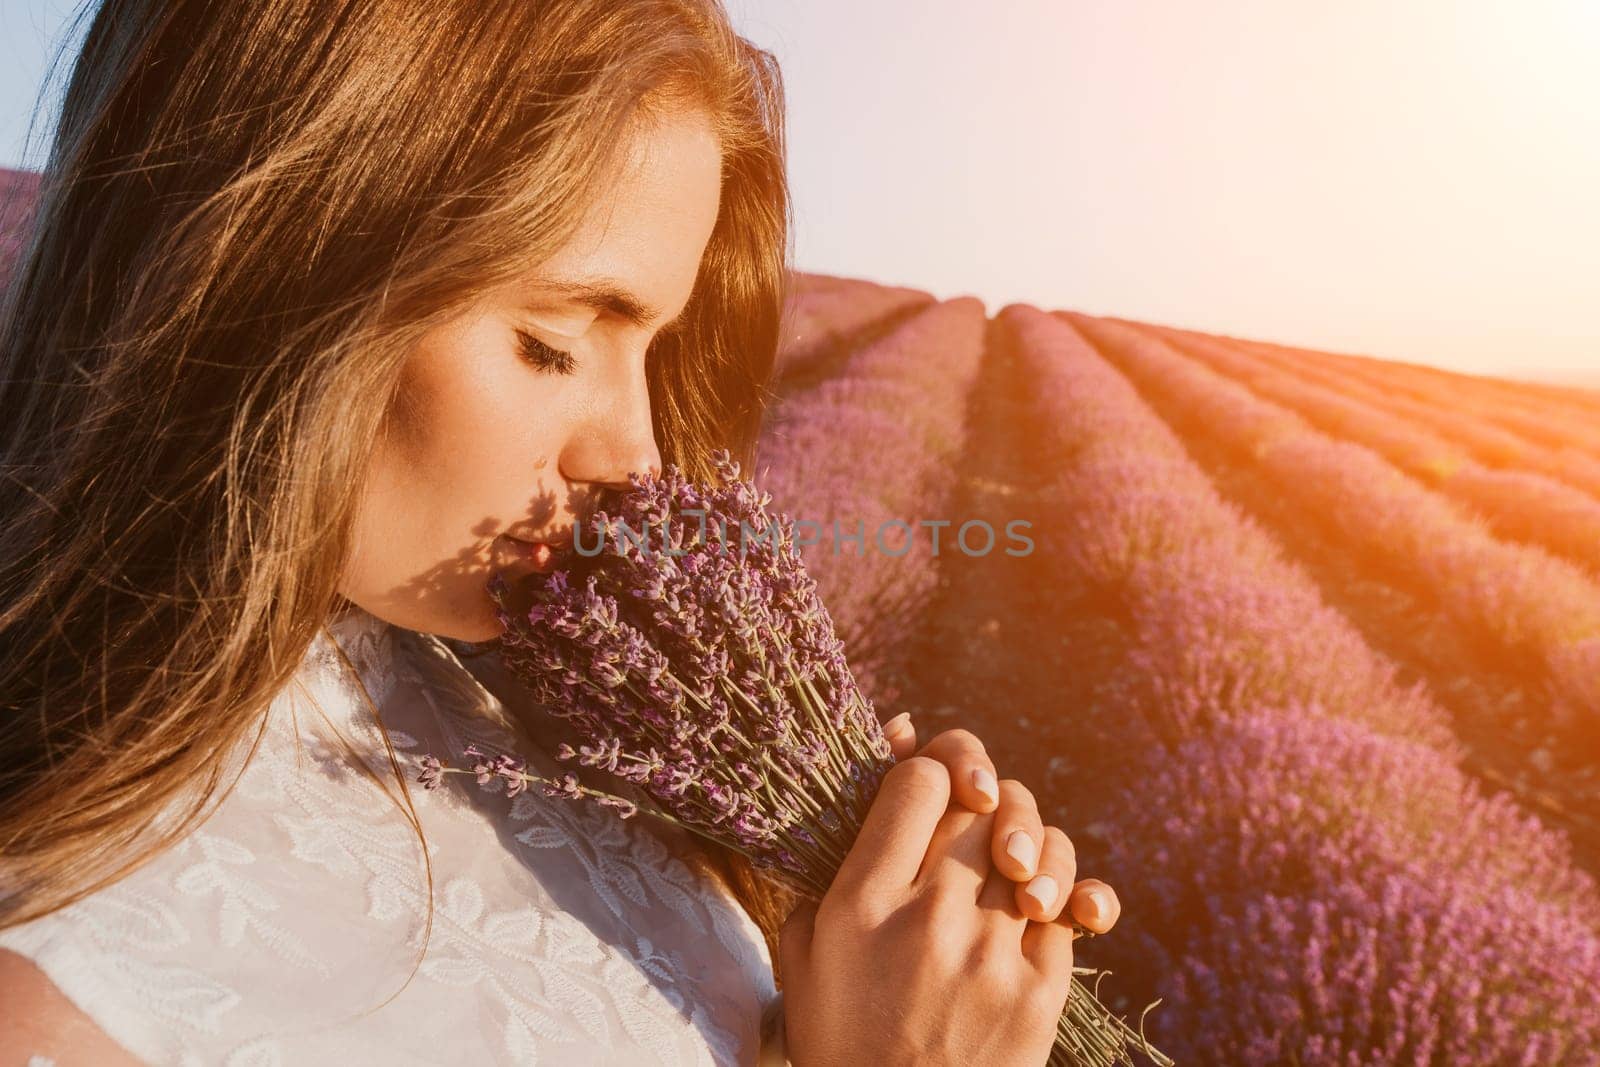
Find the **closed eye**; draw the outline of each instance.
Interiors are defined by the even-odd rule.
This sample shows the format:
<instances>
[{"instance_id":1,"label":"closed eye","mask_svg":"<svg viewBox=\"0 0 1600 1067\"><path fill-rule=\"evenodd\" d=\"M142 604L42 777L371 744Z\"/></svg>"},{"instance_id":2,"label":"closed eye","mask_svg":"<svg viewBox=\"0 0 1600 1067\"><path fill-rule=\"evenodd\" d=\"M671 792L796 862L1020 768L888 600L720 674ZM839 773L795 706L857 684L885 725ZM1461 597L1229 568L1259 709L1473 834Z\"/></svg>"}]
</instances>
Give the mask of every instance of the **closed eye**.
<instances>
[{"instance_id":1,"label":"closed eye","mask_svg":"<svg viewBox=\"0 0 1600 1067\"><path fill-rule=\"evenodd\" d=\"M543 371L561 374L571 374L575 368L576 361L570 352L553 348L523 329L515 328L520 355L525 359Z\"/></svg>"}]
</instances>

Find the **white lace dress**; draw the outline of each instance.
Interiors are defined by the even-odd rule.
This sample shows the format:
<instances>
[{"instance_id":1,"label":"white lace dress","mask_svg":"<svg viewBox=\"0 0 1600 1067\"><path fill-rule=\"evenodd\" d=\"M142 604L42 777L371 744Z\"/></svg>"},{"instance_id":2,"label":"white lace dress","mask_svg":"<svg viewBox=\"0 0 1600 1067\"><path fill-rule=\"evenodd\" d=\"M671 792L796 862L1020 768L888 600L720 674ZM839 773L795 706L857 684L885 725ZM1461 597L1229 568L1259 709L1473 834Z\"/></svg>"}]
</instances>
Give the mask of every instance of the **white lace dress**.
<instances>
[{"instance_id":1,"label":"white lace dress","mask_svg":"<svg viewBox=\"0 0 1600 1067\"><path fill-rule=\"evenodd\" d=\"M627 820L591 801L547 798L535 786L508 801L501 780L482 787L471 774L447 774L434 792L416 785L416 757L430 752L450 761L467 744L524 755L532 773L559 773L549 755L483 717L484 705L502 699L483 682L505 668L458 657L455 647L435 637L392 626L358 609L319 635L291 685L272 704L266 734L233 793L192 833L126 878L56 913L0 933L0 946L27 957L113 1039L150 1065L429 1064L784 1064L781 1005L761 931L729 894L679 859L682 832L642 814ZM396 749L429 848L436 905L426 955L402 992L423 944L428 888L417 835L390 795L399 795L379 727L340 650L358 670ZM318 706L360 753L378 780L362 773L315 710Z\"/></svg>"}]
</instances>

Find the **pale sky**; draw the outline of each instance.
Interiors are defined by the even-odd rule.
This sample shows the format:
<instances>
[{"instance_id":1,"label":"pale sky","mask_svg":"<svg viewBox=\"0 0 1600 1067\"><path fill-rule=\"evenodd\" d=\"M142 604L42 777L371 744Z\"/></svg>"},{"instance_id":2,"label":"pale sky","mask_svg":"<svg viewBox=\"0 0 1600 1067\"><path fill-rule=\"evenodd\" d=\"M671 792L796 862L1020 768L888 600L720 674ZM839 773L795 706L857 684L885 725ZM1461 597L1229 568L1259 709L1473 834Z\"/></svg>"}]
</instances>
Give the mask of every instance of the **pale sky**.
<instances>
[{"instance_id":1,"label":"pale sky","mask_svg":"<svg viewBox=\"0 0 1600 1067\"><path fill-rule=\"evenodd\" d=\"M1600 0L1207 0L1001 0L726 0L740 31L778 56L786 78L798 268L982 298L992 312L1013 301L1495 374L1600 383L1600 23ZM23 158L22 127L71 4L65 0L0 0L0 164L38 166L39 146Z\"/></svg>"}]
</instances>

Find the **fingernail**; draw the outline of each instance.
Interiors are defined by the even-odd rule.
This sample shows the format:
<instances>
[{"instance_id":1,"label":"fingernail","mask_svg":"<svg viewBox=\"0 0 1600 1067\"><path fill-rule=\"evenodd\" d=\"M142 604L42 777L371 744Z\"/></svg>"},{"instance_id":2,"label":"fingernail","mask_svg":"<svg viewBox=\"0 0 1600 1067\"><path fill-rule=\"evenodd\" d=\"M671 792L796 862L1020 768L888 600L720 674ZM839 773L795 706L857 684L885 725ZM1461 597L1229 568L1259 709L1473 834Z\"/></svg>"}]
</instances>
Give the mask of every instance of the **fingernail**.
<instances>
[{"instance_id":1,"label":"fingernail","mask_svg":"<svg viewBox=\"0 0 1600 1067\"><path fill-rule=\"evenodd\" d=\"M982 793L991 801L997 804L999 800L997 783L993 775L982 767L973 769L972 780L977 790Z\"/></svg>"},{"instance_id":2,"label":"fingernail","mask_svg":"<svg viewBox=\"0 0 1600 1067\"><path fill-rule=\"evenodd\" d=\"M1041 907L1047 911L1054 905L1059 892L1059 886L1055 879L1047 874L1041 874L1030 881L1025 887L1025 891L1039 901Z\"/></svg>"},{"instance_id":3,"label":"fingernail","mask_svg":"<svg viewBox=\"0 0 1600 1067\"><path fill-rule=\"evenodd\" d=\"M884 724L883 729L886 736L894 736L908 729L910 721L910 712L902 712L893 717Z\"/></svg>"},{"instance_id":4,"label":"fingernail","mask_svg":"<svg viewBox=\"0 0 1600 1067\"><path fill-rule=\"evenodd\" d=\"M1030 835L1020 829L1012 832L1007 838L1006 849L1007 853L1017 860L1027 874L1031 874L1037 855L1037 849Z\"/></svg>"},{"instance_id":5,"label":"fingernail","mask_svg":"<svg viewBox=\"0 0 1600 1067\"><path fill-rule=\"evenodd\" d=\"M1112 910L1112 904L1106 891L1097 887L1091 887L1086 890L1086 894L1089 901L1093 920L1097 926L1110 917Z\"/></svg>"}]
</instances>

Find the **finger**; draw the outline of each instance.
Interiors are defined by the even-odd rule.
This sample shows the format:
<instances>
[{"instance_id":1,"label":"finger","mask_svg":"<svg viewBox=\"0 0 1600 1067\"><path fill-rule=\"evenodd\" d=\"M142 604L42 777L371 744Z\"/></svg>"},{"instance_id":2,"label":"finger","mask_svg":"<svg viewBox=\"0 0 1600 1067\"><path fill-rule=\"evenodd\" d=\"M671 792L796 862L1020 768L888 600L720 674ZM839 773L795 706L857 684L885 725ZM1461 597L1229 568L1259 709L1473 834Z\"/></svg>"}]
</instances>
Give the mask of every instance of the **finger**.
<instances>
[{"instance_id":1,"label":"finger","mask_svg":"<svg viewBox=\"0 0 1600 1067\"><path fill-rule=\"evenodd\" d=\"M1043 831L1045 842L1036 877L1016 887L1016 898L1019 908L1032 920L1039 922L1054 922L1068 904L1068 887L1073 886L1076 875L1075 849L1067 835L1057 826L1046 826Z\"/></svg>"},{"instance_id":2,"label":"finger","mask_svg":"<svg viewBox=\"0 0 1600 1067\"><path fill-rule=\"evenodd\" d=\"M1120 901L1111 886L1097 879L1090 878L1080 880L1074 885L1070 900L1071 915L1084 925L1099 934L1108 931L1115 923L1120 914Z\"/></svg>"},{"instance_id":3,"label":"finger","mask_svg":"<svg viewBox=\"0 0 1600 1067\"><path fill-rule=\"evenodd\" d=\"M952 793L955 799L969 810L982 813L993 812L999 805L999 795L994 766L980 740L968 730L958 728L941 732L917 753L939 761L948 767Z\"/></svg>"},{"instance_id":4,"label":"finger","mask_svg":"<svg viewBox=\"0 0 1600 1067\"><path fill-rule=\"evenodd\" d=\"M1014 926L1014 934L1019 952L1023 933L1030 924L1027 917L1017 906L1015 898L1015 883L997 868L991 867L978 897L978 908L989 918L1003 925Z\"/></svg>"},{"instance_id":5,"label":"finger","mask_svg":"<svg viewBox=\"0 0 1600 1067\"><path fill-rule=\"evenodd\" d=\"M933 833L913 889L927 889L934 885L956 893L976 904L992 867L989 845L993 815L974 813L952 804L948 808Z\"/></svg>"},{"instance_id":6,"label":"finger","mask_svg":"<svg viewBox=\"0 0 1600 1067\"><path fill-rule=\"evenodd\" d=\"M989 877L984 878L984 886L978 894L978 907L993 913L995 917L1018 922L1018 937L1022 936L1021 926L1027 926L1027 917L1016 904L1016 884L994 865L989 866Z\"/></svg>"},{"instance_id":7,"label":"finger","mask_svg":"<svg viewBox=\"0 0 1600 1067\"><path fill-rule=\"evenodd\" d=\"M883 724L883 731L890 745L893 758L897 762L907 759L916 752L916 731L908 712L902 712Z\"/></svg>"},{"instance_id":8,"label":"finger","mask_svg":"<svg viewBox=\"0 0 1600 1067\"><path fill-rule=\"evenodd\" d=\"M915 756L889 767L863 821L860 832L844 858L829 890L856 896L870 891L903 892L917 877L931 838L949 804L950 787L947 769L936 761Z\"/></svg>"},{"instance_id":9,"label":"finger","mask_svg":"<svg viewBox=\"0 0 1600 1067\"><path fill-rule=\"evenodd\" d=\"M1044 830L1034 795L1015 778L999 781L1000 803L995 812L994 835L992 841L992 858L995 866L1013 881L1027 881L1037 872L1044 838Z\"/></svg>"},{"instance_id":10,"label":"finger","mask_svg":"<svg viewBox=\"0 0 1600 1067\"><path fill-rule=\"evenodd\" d=\"M779 964L782 972L793 976L808 971L817 906L816 902L802 899L794 908L781 926L779 933Z\"/></svg>"},{"instance_id":11,"label":"finger","mask_svg":"<svg viewBox=\"0 0 1600 1067\"><path fill-rule=\"evenodd\" d=\"M1078 933L1063 921L1046 923L1027 922L1022 938L1022 953L1041 974L1049 976L1056 985L1055 994L1064 1010L1068 999L1074 955L1074 941Z\"/></svg>"}]
</instances>

